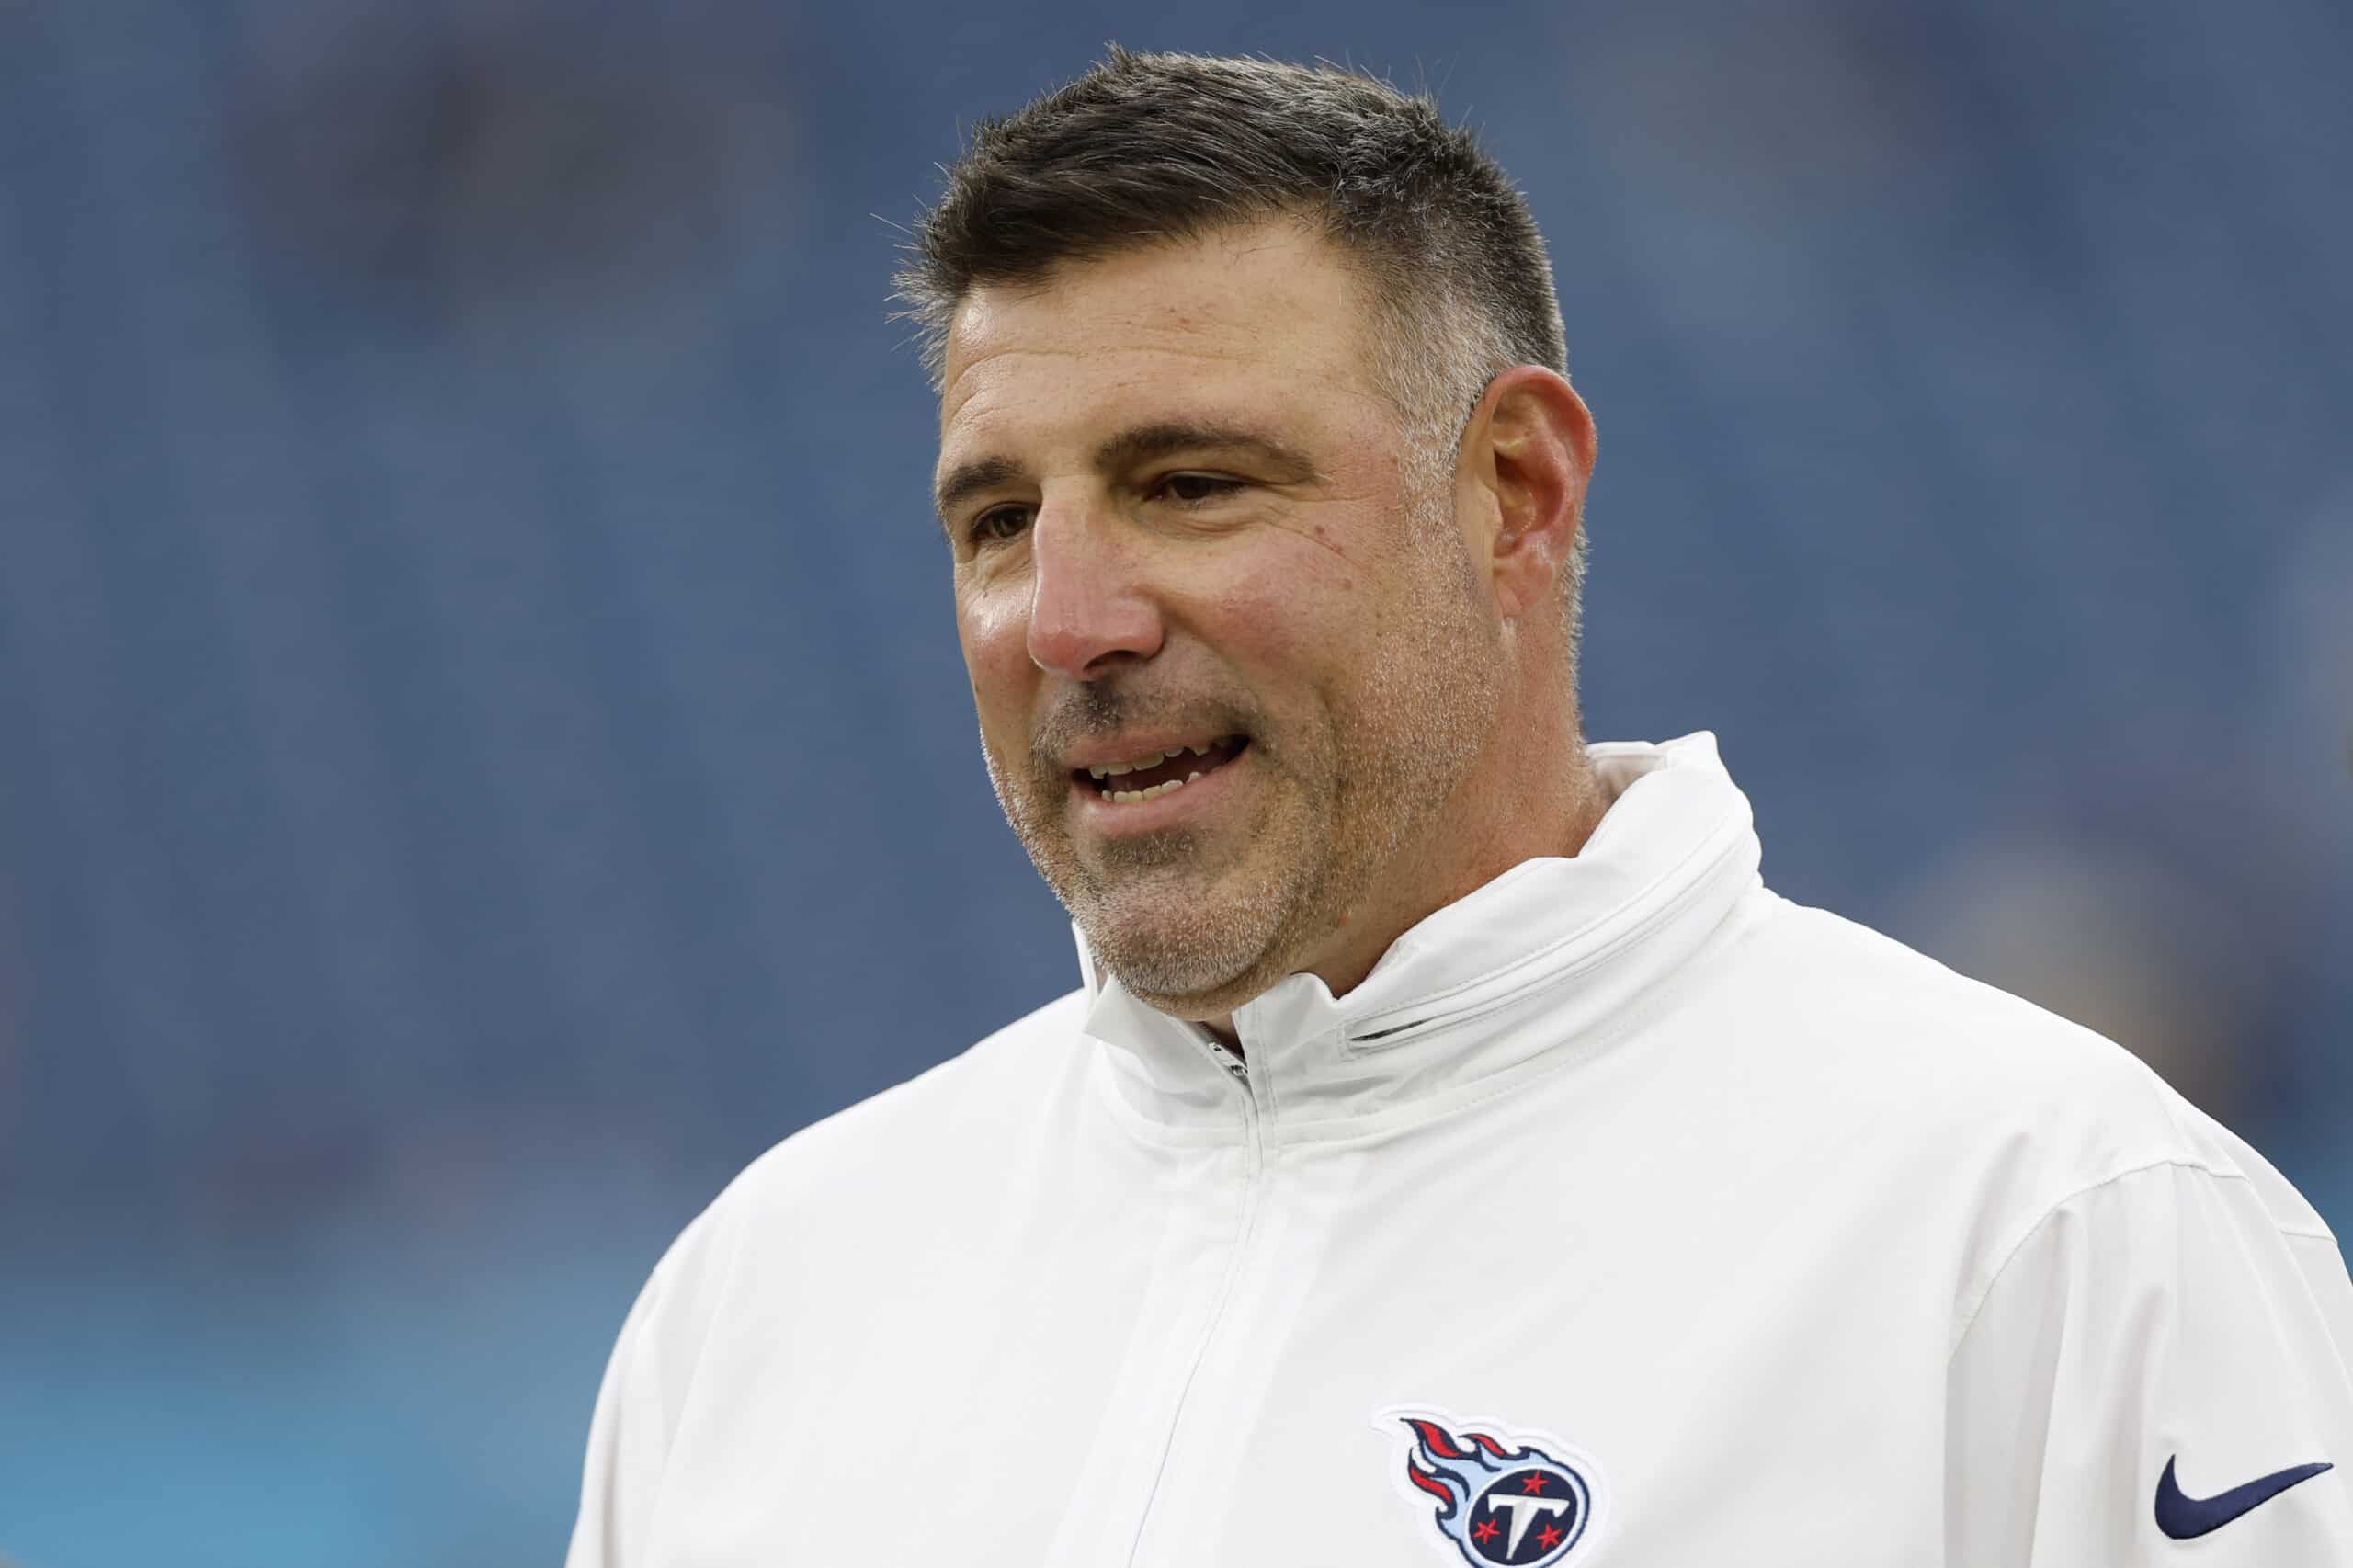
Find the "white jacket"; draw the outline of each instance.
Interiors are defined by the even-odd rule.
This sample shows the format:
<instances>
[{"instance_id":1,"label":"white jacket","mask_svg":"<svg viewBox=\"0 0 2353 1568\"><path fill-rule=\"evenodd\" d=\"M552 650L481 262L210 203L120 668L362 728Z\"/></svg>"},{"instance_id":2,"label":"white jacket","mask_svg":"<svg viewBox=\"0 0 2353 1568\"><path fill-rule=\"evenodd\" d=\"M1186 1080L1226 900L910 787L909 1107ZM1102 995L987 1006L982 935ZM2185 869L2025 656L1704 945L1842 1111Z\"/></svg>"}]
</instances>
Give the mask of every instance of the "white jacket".
<instances>
[{"instance_id":1,"label":"white jacket","mask_svg":"<svg viewBox=\"0 0 2353 1568\"><path fill-rule=\"evenodd\" d=\"M594 1418L571 1568L1435 1568L1448 1563L1685 1568L2109 1568L2143 1563L2317 1568L2353 1562L2353 1284L2323 1221L2272 1166L2109 1042L1761 885L1749 810L1706 735L1592 749L1615 803L1581 855L1528 861L1409 931L1347 996L1293 975L1236 1014L1246 1070L1197 1028L1147 1009L1087 961L1085 985L929 1073L790 1138L744 1173L664 1257L621 1331Z\"/></svg>"}]
</instances>

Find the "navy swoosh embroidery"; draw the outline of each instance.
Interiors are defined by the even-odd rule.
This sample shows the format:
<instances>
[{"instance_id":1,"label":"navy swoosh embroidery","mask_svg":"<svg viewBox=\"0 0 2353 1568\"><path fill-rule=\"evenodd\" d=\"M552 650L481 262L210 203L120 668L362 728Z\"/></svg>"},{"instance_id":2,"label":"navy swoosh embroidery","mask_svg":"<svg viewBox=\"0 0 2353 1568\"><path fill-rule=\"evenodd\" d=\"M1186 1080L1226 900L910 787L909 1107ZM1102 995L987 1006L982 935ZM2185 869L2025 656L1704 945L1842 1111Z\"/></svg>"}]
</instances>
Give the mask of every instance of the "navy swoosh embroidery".
<instances>
[{"instance_id":1,"label":"navy swoosh embroidery","mask_svg":"<svg viewBox=\"0 0 2353 1568\"><path fill-rule=\"evenodd\" d=\"M2164 1534L2175 1540L2193 1539L2217 1529L2297 1484L2333 1468L2331 1462L2319 1462L2284 1469L2207 1498L2190 1498L2180 1490L2176 1479L2176 1458L2170 1456L2157 1486L2154 1502L2155 1520Z\"/></svg>"}]
</instances>

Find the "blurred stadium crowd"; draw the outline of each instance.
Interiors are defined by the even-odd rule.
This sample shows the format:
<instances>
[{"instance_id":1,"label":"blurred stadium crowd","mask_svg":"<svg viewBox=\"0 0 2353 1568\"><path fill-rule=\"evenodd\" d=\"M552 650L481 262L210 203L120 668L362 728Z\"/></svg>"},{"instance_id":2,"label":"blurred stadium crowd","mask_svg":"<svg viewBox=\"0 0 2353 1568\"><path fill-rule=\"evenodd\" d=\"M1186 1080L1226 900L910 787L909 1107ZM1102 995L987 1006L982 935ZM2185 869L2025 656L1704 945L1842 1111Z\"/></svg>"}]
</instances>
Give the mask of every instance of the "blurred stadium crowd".
<instances>
[{"instance_id":1,"label":"blurred stadium crowd","mask_svg":"<svg viewBox=\"0 0 2353 1568\"><path fill-rule=\"evenodd\" d=\"M2331 0L1711 0L1424 8L1397 0L1145 8L798 6L743 0L22 0L0 9L0 1546L34 1568L551 1561L568 1524L588 1407L609 1336L660 1246L752 1154L1075 983L1066 927L998 820L978 762L927 491L933 410L885 291L897 242L961 131L1123 44L1339 58L1435 87L1526 186L1553 245L1574 372L1602 426L1584 685L1597 739L1713 730L1756 807L1768 880L2117 1036L2274 1157L2343 1232L2353 1204L2353 388L2351 13Z\"/></svg>"}]
</instances>

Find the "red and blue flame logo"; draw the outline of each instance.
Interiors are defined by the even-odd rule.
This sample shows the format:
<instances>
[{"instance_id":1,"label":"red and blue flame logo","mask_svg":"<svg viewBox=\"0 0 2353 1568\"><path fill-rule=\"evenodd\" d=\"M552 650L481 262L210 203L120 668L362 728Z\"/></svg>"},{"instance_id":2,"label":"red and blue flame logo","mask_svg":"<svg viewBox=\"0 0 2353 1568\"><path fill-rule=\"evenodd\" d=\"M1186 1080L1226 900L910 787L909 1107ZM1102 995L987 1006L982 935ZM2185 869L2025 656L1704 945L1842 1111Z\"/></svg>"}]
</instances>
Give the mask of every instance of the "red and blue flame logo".
<instances>
[{"instance_id":1,"label":"red and blue flame logo","mask_svg":"<svg viewBox=\"0 0 2353 1568\"><path fill-rule=\"evenodd\" d=\"M1415 1440L1405 1458L1404 1480L1434 1503L1434 1523L1473 1568L1547 1568L1562 1562L1586 1535L1595 1506L1592 1487L1579 1469L1529 1442L1510 1443L1494 1435L1423 1415L1397 1415Z\"/></svg>"}]
</instances>

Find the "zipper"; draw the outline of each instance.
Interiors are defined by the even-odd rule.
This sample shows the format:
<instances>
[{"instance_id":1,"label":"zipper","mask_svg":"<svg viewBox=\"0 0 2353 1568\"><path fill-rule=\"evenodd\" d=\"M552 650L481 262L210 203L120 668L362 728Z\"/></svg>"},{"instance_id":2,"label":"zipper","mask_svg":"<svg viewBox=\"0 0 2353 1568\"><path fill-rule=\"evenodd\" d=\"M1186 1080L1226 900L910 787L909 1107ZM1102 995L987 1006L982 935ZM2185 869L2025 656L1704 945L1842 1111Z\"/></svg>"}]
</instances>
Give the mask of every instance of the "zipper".
<instances>
[{"instance_id":1,"label":"zipper","mask_svg":"<svg viewBox=\"0 0 2353 1568\"><path fill-rule=\"evenodd\" d=\"M1213 1061L1227 1072L1230 1076L1247 1092L1251 1088L1246 1062L1239 1054L1222 1041L1202 1029L1199 1032ZM1255 1102L1251 1109L1255 1114Z\"/></svg>"},{"instance_id":2,"label":"zipper","mask_svg":"<svg viewBox=\"0 0 2353 1568\"><path fill-rule=\"evenodd\" d=\"M1256 1234L1264 1189L1265 1158L1261 1106L1244 1058L1197 1025L1196 1032L1213 1059L1225 1069L1242 1089L1247 1137L1243 1210L1230 1259L1207 1321L1198 1339L1164 1434L1158 1463L1131 1540L1126 1562L1132 1568L1149 1534L1160 1490L1188 1410L1193 1385L1220 1331Z\"/></svg>"}]
</instances>

